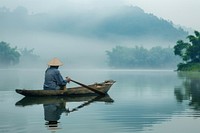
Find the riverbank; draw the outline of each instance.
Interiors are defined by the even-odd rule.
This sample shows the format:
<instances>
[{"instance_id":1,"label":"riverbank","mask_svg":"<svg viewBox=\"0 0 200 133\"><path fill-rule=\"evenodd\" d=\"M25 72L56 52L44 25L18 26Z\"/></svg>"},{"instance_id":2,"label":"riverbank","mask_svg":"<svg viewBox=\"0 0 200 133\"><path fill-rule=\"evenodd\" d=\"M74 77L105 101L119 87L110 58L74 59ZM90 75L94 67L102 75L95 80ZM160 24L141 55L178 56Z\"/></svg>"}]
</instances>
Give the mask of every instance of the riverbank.
<instances>
[{"instance_id":1,"label":"riverbank","mask_svg":"<svg viewBox=\"0 0 200 133\"><path fill-rule=\"evenodd\" d=\"M196 72L200 72L200 63L189 63L185 64L181 63L178 65L178 67L177 71L189 71Z\"/></svg>"}]
</instances>

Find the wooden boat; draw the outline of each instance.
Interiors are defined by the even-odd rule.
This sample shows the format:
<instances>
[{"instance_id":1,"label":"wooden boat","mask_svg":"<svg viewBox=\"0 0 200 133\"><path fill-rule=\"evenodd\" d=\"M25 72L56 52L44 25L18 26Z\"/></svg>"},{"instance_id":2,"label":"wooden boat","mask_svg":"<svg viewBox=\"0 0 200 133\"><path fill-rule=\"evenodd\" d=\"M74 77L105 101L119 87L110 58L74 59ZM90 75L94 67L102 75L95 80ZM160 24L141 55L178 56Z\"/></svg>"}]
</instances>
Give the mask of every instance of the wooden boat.
<instances>
[{"instance_id":1,"label":"wooden boat","mask_svg":"<svg viewBox=\"0 0 200 133\"><path fill-rule=\"evenodd\" d=\"M99 95L93 91L90 90L84 87L74 87L72 88L68 88L65 90L32 90L20 89L16 89L16 92L22 95L31 97L35 97L52 96L74 96L91 95ZM111 86L116 82L112 80L109 80L105 81L101 83L96 83L89 85L88 86L99 91L104 93L107 94L107 93L111 87Z\"/></svg>"}]
</instances>

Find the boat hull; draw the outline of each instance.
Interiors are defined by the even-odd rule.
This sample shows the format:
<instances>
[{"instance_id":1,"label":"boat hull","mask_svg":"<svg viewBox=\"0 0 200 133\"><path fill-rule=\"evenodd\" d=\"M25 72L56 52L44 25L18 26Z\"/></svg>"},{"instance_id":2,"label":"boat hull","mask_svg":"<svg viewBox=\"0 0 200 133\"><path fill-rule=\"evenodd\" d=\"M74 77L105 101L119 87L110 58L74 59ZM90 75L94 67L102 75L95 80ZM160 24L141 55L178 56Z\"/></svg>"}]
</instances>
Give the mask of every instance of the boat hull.
<instances>
[{"instance_id":1,"label":"boat hull","mask_svg":"<svg viewBox=\"0 0 200 133\"><path fill-rule=\"evenodd\" d=\"M35 97L52 96L74 96L91 95L98 95L98 94L84 87L72 87L74 88L69 88L65 90L34 90L20 89L16 89L15 91L20 94L26 96L31 97ZM101 83L95 83L91 85L87 85L90 87L97 90L102 92L106 94L107 94L107 93L112 85L116 82L112 80L107 80L109 81L105 81Z\"/></svg>"}]
</instances>

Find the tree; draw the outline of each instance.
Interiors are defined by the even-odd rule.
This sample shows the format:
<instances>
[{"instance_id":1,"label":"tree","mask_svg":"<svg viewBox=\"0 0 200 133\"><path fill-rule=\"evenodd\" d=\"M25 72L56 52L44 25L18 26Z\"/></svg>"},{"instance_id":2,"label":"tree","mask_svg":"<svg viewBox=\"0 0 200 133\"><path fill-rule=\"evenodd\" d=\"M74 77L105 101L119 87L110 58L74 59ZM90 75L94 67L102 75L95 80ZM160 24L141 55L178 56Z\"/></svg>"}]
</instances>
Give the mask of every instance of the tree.
<instances>
[{"instance_id":1,"label":"tree","mask_svg":"<svg viewBox=\"0 0 200 133\"><path fill-rule=\"evenodd\" d=\"M7 66L14 65L19 63L20 54L17 50L17 47L11 48L8 43L2 41L1 43L0 41L0 66Z\"/></svg>"},{"instance_id":2,"label":"tree","mask_svg":"<svg viewBox=\"0 0 200 133\"><path fill-rule=\"evenodd\" d=\"M181 57L183 61L187 64L188 63L200 63L200 33L198 31L194 31L195 35L196 36L192 35L187 36L187 39L189 39L189 42L185 42L182 40L178 40L175 46L174 47L174 51L175 55L177 55Z\"/></svg>"},{"instance_id":3,"label":"tree","mask_svg":"<svg viewBox=\"0 0 200 133\"><path fill-rule=\"evenodd\" d=\"M188 41L190 42L185 42L182 40L178 40L175 46L174 47L174 54L180 56L182 58L183 62L178 64L178 70L183 71L200 71L200 67L199 69L200 63L200 33L198 31L194 31L194 34L196 35L190 35L185 38L190 40Z\"/></svg>"},{"instance_id":4,"label":"tree","mask_svg":"<svg viewBox=\"0 0 200 133\"><path fill-rule=\"evenodd\" d=\"M173 53L173 49L171 48L164 48L157 46L158 47L153 47L150 49L149 50L142 47L139 47L137 46L133 48L124 47L120 46L116 46L116 47L111 50L113 51L106 51L108 58L108 62L109 66L115 67L118 68L170 68L175 67L177 62L178 62L179 58L176 58L174 54Z\"/></svg>"}]
</instances>

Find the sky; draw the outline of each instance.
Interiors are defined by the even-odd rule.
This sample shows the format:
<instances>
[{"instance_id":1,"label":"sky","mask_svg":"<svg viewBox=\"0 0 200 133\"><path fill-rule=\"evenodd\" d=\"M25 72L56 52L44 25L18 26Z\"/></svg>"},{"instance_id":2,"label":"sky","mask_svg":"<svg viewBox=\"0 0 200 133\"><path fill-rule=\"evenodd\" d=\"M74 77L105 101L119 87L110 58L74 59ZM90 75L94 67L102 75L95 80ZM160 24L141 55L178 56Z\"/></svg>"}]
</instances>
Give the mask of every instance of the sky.
<instances>
[{"instance_id":1,"label":"sky","mask_svg":"<svg viewBox=\"0 0 200 133\"><path fill-rule=\"evenodd\" d=\"M12 9L16 8L18 6L23 6L27 8L29 12L29 13L48 12L61 12L65 10L70 10L81 11L81 9L103 9L101 10L106 9L118 7L122 5L130 5L137 6L141 8L147 13L151 13L166 20L172 21L174 24L184 26L188 28L191 28L195 30L200 30L200 18L199 14L200 10L199 5L200 7L200 0L41 0L0 0L0 7L4 6L9 8Z\"/></svg>"}]
</instances>

